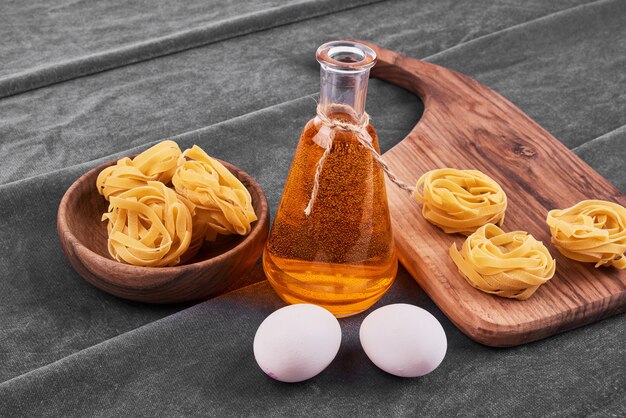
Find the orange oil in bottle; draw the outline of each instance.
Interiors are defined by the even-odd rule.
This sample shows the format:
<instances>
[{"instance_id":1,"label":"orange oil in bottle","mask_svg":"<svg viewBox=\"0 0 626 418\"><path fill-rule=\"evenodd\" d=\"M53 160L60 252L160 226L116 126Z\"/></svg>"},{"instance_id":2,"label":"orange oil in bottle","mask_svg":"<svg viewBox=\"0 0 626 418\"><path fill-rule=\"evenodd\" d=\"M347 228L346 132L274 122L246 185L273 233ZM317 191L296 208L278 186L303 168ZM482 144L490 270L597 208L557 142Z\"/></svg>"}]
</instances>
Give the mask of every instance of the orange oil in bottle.
<instances>
[{"instance_id":1,"label":"orange oil in bottle","mask_svg":"<svg viewBox=\"0 0 626 418\"><path fill-rule=\"evenodd\" d=\"M263 265L268 280L280 297L288 303L312 303L324 307L338 317L348 316L364 311L377 301L393 283L397 269L397 260L393 240L383 174L370 152L360 145L354 132L335 131L333 135L330 128L321 124L317 117L308 122L302 133L263 257ZM332 148L320 172L319 189L311 214L307 217L304 212L311 196L317 164L332 135ZM374 145L378 151L378 138L371 123L366 129ZM350 116L335 113L332 117L353 122Z\"/></svg>"}]
</instances>

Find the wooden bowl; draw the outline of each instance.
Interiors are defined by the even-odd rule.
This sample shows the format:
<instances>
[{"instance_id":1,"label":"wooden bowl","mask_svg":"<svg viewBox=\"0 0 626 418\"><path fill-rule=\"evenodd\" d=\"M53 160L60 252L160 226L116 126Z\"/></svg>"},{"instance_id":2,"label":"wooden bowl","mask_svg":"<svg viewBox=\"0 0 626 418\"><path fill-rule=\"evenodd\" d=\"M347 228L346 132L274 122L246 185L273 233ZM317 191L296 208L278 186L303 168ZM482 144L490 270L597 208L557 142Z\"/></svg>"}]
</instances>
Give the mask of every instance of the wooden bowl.
<instances>
[{"instance_id":1,"label":"wooden bowl","mask_svg":"<svg viewBox=\"0 0 626 418\"><path fill-rule=\"evenodd\" d=\"M107 211L108 203L96 190L96 179L101 170L116 163L112 161L89 171L72 184L63 197L58 210L57 229L62 248L74 269L87 281L101 290L122 298L149 303L172 303L204 299L216 294L238 279L252 268L260 256L269 232L269 213L267 200L260 186L247 173L228 163L221 161L243 184L251 194L253 206L258 219L252 226L250 234L246 236L221 236L214 242L207 242L195 257L184 264L172 267L138 267L118 262L110 256L107 246L108 237L106 223L101 221L102 214Z\"/></svg>"}]
</instances>

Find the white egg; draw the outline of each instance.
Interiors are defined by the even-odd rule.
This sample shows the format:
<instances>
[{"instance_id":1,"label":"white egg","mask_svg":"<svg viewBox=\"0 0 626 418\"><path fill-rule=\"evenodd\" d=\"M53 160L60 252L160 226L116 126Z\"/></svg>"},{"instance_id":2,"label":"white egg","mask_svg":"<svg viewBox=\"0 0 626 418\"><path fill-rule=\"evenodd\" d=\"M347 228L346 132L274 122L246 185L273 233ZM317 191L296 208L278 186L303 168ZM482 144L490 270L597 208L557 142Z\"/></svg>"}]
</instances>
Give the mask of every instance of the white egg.
<instances>
[{"instance_id":1,"label":"white egg","mask_svg":"<svg viewBox=\"0 0 626 418\"><path fill-rule=\"evenodd\" d=\"M312 378L324 370L334 359L339 349L341 342L341 329L337 320L329 311L316 305L304 304L296 304L279 309L267 317L261 324L256 333L253 345L255 359L262 370L269 376L277 380L285 382L299 382Z\"/></svg>"},{"instance_id":2,"label":"white egg","mask_svg":"<svg viewBox=\"0 0 626 418\"><path fill-rule=\"evenodd\" d=\"M392 304L377 309L365 318L360 328L360 339L362 347L369 358L376 366L391 374L402 377L415 377L422 376L431 372L439 366L445 356L447 348L447 340L443 328L436 318L427 311L416 306L405 304Z\"/></svg>"}]
</instances>

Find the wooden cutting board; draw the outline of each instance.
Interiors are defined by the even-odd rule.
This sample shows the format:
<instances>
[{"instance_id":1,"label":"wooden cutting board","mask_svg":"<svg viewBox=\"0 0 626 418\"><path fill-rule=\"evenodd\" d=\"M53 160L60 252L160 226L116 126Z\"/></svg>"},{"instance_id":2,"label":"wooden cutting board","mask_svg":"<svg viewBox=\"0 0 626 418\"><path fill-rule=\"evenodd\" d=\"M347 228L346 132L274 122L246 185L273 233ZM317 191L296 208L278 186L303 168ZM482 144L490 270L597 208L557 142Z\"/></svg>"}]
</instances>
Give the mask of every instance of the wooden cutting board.
<instances>
[{"instance_id":1,"label":"wooden cutting board","mask_svg":"<svg viewBox=\"0 0 626 418\"><path fill-rule=\"evenodd\" d=\"M626 206L625 196L550 134L505 98L468 77L442 67L401 55L365 42L377 52L378 62L372 71L372 76L384 80L418 95L424 103L425 110L421 119L405 139L383 156L392 170L407 182L414 183L424 172L438 168L478 169L496 180L505 189L509 203L503 227L504 231L525 230L547 245L557 264L556 275L527 301L506 299L481 292L470 286L460 274L448 255L448 249L455 241L459 249L465 237L460 235L448 235L426 221L421 214L421 207L410 194L388 182L387 187L395 237L401 262L438 306L459 329L475 341L491 346L513 346L533 341L622 312L626 309L626 271L613 268L598 268L565 258L550 242L550 233L545 221L548 210L569 207L584 199L599 199L612 201Z\"/></svg>"}]
</instances>

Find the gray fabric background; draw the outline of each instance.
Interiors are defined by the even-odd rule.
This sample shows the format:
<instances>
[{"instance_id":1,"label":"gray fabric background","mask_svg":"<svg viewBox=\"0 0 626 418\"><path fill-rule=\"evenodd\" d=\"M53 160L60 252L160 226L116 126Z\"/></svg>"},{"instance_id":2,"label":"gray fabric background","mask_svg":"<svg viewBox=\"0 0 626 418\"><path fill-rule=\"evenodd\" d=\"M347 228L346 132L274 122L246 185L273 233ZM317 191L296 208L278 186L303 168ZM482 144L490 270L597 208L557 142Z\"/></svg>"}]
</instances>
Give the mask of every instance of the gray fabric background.
<instances>
[{"instance_id":1,"label":"gray fabric background","mask_svg":"<svg viewBox=\"0 0 626 418\"><path fill-rule=\"evenodd\" d=\"M438 370L422 379L398 379L377 370L360 351L357 335L362 316L341 320L344 341L338 358L322 375L304 384L288 385L268 380L254 364L251 342L258 324L274 309L282 305L265 282L195 305L153 306L116 299L89 286L69 267L57 243L55 223L58 202L69 185L90 167L171 136L183 146L198 143L210 153L245 169L261 183L275 211L300 129L312 115L319 82L314 53L318 44L341 37L359 38L466 73L503 94L626 193L626 1L589 1L575 0L509 2L505 1L267 2L152 2L42 1L2 2L0 6L0 287L0 416L305 415L419 415L626 416L626 318L622 315L539 342L512 349L491 349L472 342L452 326L402 268L391 292L379 304L404 301L424 307L441 319L449 340L448 355ZM423 107L417 98L385 83L372 79L367 107L386 150L402 139L418 119ZM239 284L263 279L259 267Z\"/></svg>"}]
</instances>

